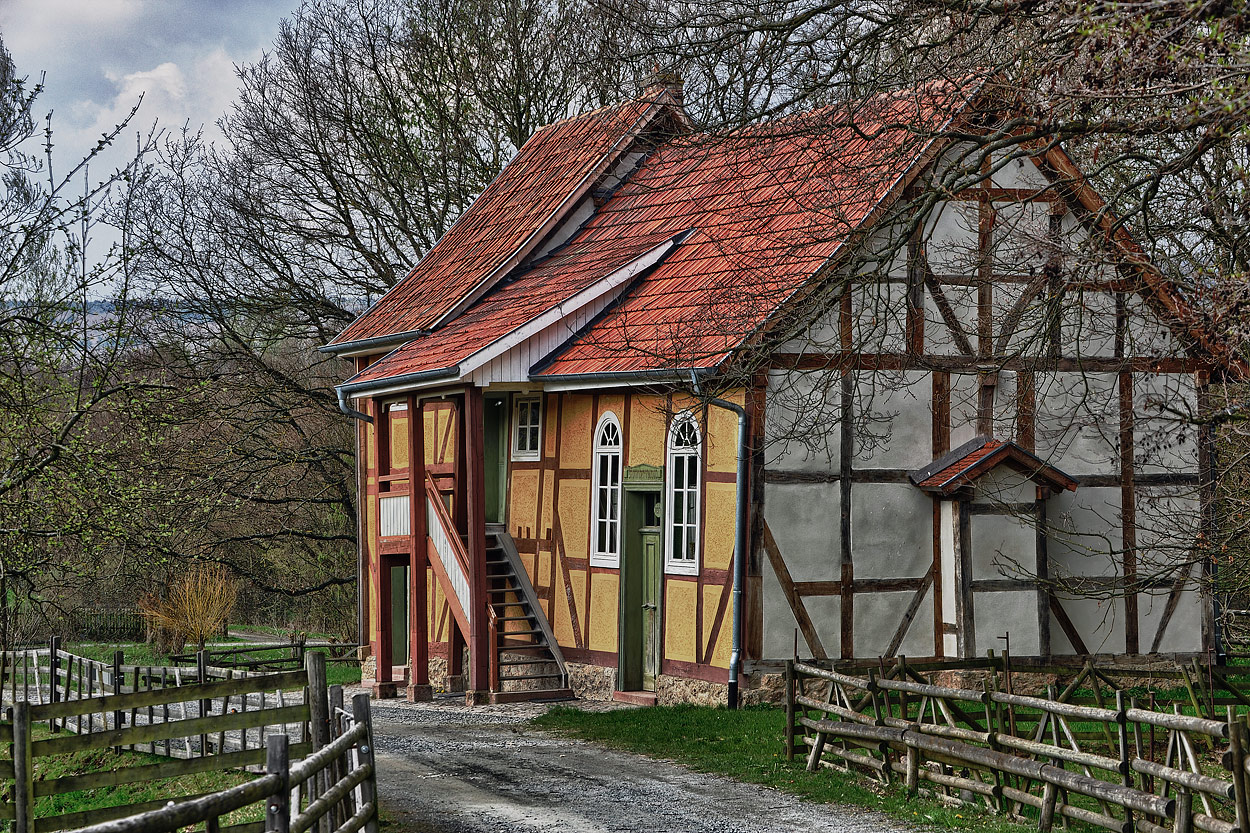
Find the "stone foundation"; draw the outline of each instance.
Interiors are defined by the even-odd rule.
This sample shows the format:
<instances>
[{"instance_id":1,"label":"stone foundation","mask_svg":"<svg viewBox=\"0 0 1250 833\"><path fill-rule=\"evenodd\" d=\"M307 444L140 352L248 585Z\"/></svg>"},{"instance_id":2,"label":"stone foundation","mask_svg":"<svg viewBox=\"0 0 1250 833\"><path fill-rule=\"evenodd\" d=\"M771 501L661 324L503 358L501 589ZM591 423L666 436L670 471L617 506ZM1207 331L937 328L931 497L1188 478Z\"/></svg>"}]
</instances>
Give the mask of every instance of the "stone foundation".
<instances>
[{"instance_id":1,"label":"stone foundation","mask_svg":"<svg viewBox=\"0 0 1250 833\"><path fill-rule=\"evenodd\" d=\"M565 664L570 687L577 698L590 700L609 701L616 689L617 669L609 667L569 662Z\"/></svg>"},{"instance_id":2,"label":"stone foundation","mask_svg":"<svg viewBox=\"0 0 1250 833\"><path fill-rule=\"evenodd\" d=\"M739 692L741 705L745 706L766 705L779 705L784 702L785 692L784 674L776 674L756 673L745 677L744 684L740 686Z\"/></svg>"}]
</instances>

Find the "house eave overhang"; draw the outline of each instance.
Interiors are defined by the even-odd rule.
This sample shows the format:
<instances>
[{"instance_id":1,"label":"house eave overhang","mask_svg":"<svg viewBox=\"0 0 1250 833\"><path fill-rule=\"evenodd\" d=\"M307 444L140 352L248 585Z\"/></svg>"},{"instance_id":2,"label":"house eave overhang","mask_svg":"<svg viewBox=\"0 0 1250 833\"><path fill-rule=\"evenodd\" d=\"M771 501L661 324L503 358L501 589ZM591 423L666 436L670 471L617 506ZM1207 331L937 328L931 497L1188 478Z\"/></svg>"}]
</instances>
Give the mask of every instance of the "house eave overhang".
<instances>
[{"instance_id":1,"label":"house eave overhang","mask_svg":"<svg viewBox=\"0 0 1250 833\"><path fill-rule=\"evenodd\" d=\"M530 373L531 381L543 383L545 391L565 391L606 387L640 386L651 384L685 384L690 382L692 374L697 377L711 376L719 370L715 367L704 367L670 368L627 371L611 371L545 375L538 373Z\"/></svg>"},{"instance_id":2,"label":"house eave overhang","mask_svg":"<svg viewBox=\"0 0 1250 833\"><path fill-rule=\"evenodd\" d=\"M317 348L319 352L330 354L345 358L371 354L383 351L389 352L394 349L427 333L427 330L417 329L348 342L327 344Z\"/></svg>"}]
</instances>

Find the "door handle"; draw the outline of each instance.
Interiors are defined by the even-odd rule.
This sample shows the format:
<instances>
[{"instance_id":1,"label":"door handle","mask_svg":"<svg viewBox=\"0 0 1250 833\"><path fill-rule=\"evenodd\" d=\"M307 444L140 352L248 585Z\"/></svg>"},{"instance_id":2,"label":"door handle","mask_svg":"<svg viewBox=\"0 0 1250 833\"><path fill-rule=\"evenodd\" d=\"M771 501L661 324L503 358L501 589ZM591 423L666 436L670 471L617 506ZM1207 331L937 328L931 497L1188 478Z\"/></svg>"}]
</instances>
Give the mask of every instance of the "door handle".
<instances>
[{"instance_id":1,"label":"door handle","mask_svg":"<svg viewBox=\"0 0 1250 833\"><path fill-rule=\"evenodd\" d=\"M658 606L654 603L645 603L640 606L644 610L656 610Z\"/></svg>"}]
</instances>

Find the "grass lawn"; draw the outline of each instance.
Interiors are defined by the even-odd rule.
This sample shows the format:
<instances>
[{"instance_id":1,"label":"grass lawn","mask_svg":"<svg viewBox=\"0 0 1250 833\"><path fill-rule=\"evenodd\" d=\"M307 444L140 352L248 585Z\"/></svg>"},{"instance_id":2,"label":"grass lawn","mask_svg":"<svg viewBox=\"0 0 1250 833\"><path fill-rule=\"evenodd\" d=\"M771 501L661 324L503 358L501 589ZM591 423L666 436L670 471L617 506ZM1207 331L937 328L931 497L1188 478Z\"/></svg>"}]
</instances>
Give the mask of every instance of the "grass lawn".
<instances>
[{"instance_id":1,"label":"grass lawn","mask_svg":"<svg viewBox=\"0 0 1250 833\"><path fill-rule=\"evenodd\" d=\"M539 728L597 742L636 753L671 760L696 771L714 773L770 787L814 801L850 804L877 810L924 825L963 830L976 829L985 833L1022 833L1033 828L976 809L951 809L931 800L907 797L901 786L887 788L856 775L826 770L808 774L803 760L786 761L783 753L784 711L767 706L734 711L701 706L679 705L591 713L559 706L532 721Z\"/></svg>"}]
</instances>

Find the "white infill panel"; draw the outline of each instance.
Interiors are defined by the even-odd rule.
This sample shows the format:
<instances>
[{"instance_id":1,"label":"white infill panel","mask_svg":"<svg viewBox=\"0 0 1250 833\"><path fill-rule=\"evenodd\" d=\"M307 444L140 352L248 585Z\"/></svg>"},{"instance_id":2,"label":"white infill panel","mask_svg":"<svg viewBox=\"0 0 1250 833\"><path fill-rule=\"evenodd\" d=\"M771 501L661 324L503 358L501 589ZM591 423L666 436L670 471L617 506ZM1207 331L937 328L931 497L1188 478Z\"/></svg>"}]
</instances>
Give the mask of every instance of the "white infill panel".
<instances>
[{"instance_id":1,"label":"white infill panel","mask_svg":"<svg viewBox=\"0 0 1250 833\"><path fill-rule=\"evenodd\" d=\"M435 508L427 497L427 529L430 540L451 583L461 607L470 623L472 619L472 607L470 603L470 591L468 579L453 548L453 544L446 532Z\"/></svg>"},{"instance_id":2,"label":"white infill panel","mask_svg":"<svg viewBox=\"0 0 1250 833\"><path fill-rule=\"evenodd\" d=\"M955 538L957 534L957 523L955 501L940 501L940 557L941 563L942 621L944 625L943 645L945 657L959 657L957 634L955 630L957 621L956 610L956 563Z\"/></svg>"},{"instance_id":3,"label":"white infill panel","mask_svg":"<svg viewBox=\"0 0 1250 833\"><path fill-rule=\"evenodd\" d=\"M408 536L411 532L409 495L384 496L379 497L379 533L382 537L395 536Z\"/></svg>"}]
</instances>

